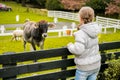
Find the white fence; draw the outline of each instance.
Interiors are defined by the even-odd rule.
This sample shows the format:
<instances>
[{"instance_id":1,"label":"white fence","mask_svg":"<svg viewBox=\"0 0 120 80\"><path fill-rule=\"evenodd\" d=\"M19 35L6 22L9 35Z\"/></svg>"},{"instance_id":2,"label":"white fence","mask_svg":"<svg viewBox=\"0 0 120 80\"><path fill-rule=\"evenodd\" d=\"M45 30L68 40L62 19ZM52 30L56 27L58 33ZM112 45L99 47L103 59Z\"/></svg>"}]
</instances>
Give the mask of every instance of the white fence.
<instances>
[{"instance_id":1,"label":"white fence","mask_svg":"<svg viewBox=\"0 0 120 80\"><path fill-rule=\"evenodd\" d=\"M107 28L114 28L114 32L116 32L116 29L120 29L120 20L116 19L108 18L104 17L96 16L96 22L100 25L101 25L104 30L104 33L107 33Z\"/></svg>"},{"instance_id":2,"label":"white fence","mask_svg":"<svg viewBox=\"0 0 120 80\"><path fill-rule=\"evenodd\" d=\"M75 29L57 29L53 30L48 30L48 32L58 32L58 37L65 36L72 36L74 30L77 30ZM8 33L0 33L0 36L5 36L12 35L12 32Z\"/></svg>"},{"instance_id":3,"label":"white fence","mask_svg":"<svg viewBox=\"0 0 120 80\"><path fill-rule=\"evenodd\" d=\"M120 20L116 19L108 18L104 17L96 16L96 22L100 25L101 25L104 30L104 33L107 33L107 28L114 28L114 32L116 32L116 29L120 29ZM74 13L61 11L48 11L48 17L50 17L61 18L70 20L79 21L78 13Z\"/></svg>"},{"instance_id":4,"label":"white fence","mask_svg":"<svg viewBox=\"0 0 120 80\"><path fill-rule=\"evenodd\" d=\"M107 33L107 28L114 28L114 32L116 32L116 29L120 29L120 20L108 18L97 16L96 17L96 22L100 25L101 25L104 30L104 33ZM79 21L78 13L73 13L61 11L48 11L48 17L54 17L54 22L57 23L57 18L61 18L70 20ZM59 37L62 36L62 32L64 37L65 36L67 35L67 32L65 31L69 30L70 31L70 35L72 35L74 29L75 30L76 30L75 26L77 25L75 24L73 24L71 29L64 29L60 28L62 29L48 30L48 32L58 32L58 35ZM5 29L4 25L1 25L0 28L0 36L11 35L12 35L12 31L11 33L5 33ZM17 26L22 26L22 24L18 25ZM16 26L16 25L13 24L12 26Z\"/></svg>"},{"instance_id":5,"label":"white fence","mask_svg":"<svg viewBox=\"0 0 120 80\"><path fill-rule=\"evenodd\" d=\"M66 26L61 27L61 29L51 29L47 31L49 32L58 32L58 37L65 36L72 36L74 30L78 30L74 27L77 25L73 22L71 26L73 28L69 28ZM5 31L7 30L5 29L4 25L0 25L0 36L5 36L12 35L13 30L9 32L6 33ZM18 27L16 27L16 30L20 28Z\"/></svg>"},{"instance_id":6,"label":"white fence","mask_svg":"<svg viewBox=\"0 0 120 80\"><path fill-rule=\"evenodd\" d=\"M70 20L79 21L78 13L74 13L61 11L48 11L48 17L50 17L61 18Z\"/></svg>"}]
</instances>

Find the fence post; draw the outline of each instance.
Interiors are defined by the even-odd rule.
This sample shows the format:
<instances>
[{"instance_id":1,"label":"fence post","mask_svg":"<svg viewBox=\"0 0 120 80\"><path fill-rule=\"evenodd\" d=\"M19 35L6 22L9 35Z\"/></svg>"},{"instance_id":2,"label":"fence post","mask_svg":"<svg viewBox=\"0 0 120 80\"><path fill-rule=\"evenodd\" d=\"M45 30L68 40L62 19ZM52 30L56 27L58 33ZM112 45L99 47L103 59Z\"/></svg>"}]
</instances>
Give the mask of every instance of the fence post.
<instances>
[{"instance_id":1,"label":"fence post","mask_svg":"<svg viewBox=\"0 0 120 80\"><path fill-rule=\"evenodd\" d=\"M5 29L4 25L1 25L0 29L2 34L4 33Z\"/></svg>"},{"instance_id":2,"label":"fence post","mask_svg":"<svg viewBox=\"0 0 120 80\"><path fill-rule=\"evenodd\" d=\"M63 32L59 31L58 33L58 37L61 37L61 33Z\"/></svg>"},{"instance_id":3,"label":"fence post","mask_svg":"<svg viewBox=\"0 0 120 80\"><path fill-rule=\"evenodd\" d=\"M58 21L57 17L54 17L54 23L57 23Z\"/></svg>"},{"instance_id":4,"label":"fence post","mask_svg":"<svg viewBox=\"0 0 120 80\"><path fill-rule=\"evenodd\" d=\"M62 55L62 60L63 60L67 59L67 55L63 56ZM65 67L60 69L63 70L63 71L68 69ZM66 78L62 78L61 80L66 80Z\"/></svg>"},{"instance_id":5,"label":"fence post","mask_svg":"<svg viewBox=\"0 0 120 80\"><path fill-rule=\"evenodd\" d=\"M72 22L71 27L72 25L72 28L70 36L74 35L73 34L73 30L75 30L76 24L75 22Z\"/></svg>"},{"instance_id":6,"label":"fence post","mask_svg":"<svg viewBox=\"0 0 120 80\"><path fill-rule=\"evenodd\" d=\"M68 35L66 34L67 26L65 24L63 27L63 36L64 36Z\"/></svg>"},{"instance_id":7,"label":"fence post","mask_svg":"<svg viewBox=\"0 0 120 80\"><path fill-rule=\"evenodd\" d=\"M8 77L4 77L3 80L15 80L17 78L17 74L16 76ZM16 66L17 65L16 61L15 63L9 63L11 64L7 63L9 64L3 64L3 68L4 67ZM8 52L4 53L5 55L14 54L16 53L14 52ZM11 74L12 74L12 73L11 72Z\"/></svg>"}]
</instances>

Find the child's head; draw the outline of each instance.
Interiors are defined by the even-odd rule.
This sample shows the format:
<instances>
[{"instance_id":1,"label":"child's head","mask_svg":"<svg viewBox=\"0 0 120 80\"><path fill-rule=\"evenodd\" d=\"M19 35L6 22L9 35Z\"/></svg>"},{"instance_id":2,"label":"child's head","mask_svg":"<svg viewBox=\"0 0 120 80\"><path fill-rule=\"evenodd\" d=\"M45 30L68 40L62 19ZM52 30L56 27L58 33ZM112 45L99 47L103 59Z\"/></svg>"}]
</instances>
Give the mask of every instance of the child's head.
<instances>
[{"instance_id":1,"label":"child's head","mask_svg":"<svg viewBox=\"0 0 120 80\"><path fill-rule=\"evenodd\" d=\"M80 24L82 21L82 25L84 23L85 24L91 22L92 22L92 21L94 18L94 10L90 7L82 7L79 12L80 20Z\"/></svg>"}]
</instances>

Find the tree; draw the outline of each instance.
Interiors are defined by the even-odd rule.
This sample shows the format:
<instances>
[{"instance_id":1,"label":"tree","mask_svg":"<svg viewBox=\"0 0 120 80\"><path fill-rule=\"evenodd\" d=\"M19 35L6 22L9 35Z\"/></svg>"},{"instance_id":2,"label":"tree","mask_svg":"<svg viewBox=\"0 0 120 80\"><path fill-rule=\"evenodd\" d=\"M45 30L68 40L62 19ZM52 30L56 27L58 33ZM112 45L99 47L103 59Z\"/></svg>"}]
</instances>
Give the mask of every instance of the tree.
<instances>
[{"instance_id":1,"label":"tree","mask_svg":"<svg viewBox=\"0 0 120 80\"><path fill-rule=\"evenodd\" d=\"M21 3L21 0L16 0L17 3Z\"/></svg>"},{"instance_id":2,"label":"tree","mask_svg":"<svg viewBox=\"0 0 120 80\"><path fill-rule=\"evenodd\" d=\"M120 14L120 0L114 0L109 3L107 5L106 9L105 14Z\"/></svg>"},{"instance_id":3,"label":"tree","mask_svg":"<svg viewBox=\"0 0 120 80\"><path fill-rule=\"evenodd\" d=\"M61 3L60 4L60 0L47 0L46 3L46 8L49 10L59 10L63 9L63 7Z\"/></svg>"},{"instance_id":4,"label":"tree","mask_svg":"<svg viewBox=\"0 0 120 80\"><path fill-rule=\"evenodd\" d=\"M38 4L39 4L41 8L45 8L45 6L46 0L36 0Z\"/></svg>"},{"instance_id":5,"label":"tree","mask_svg":"<svg viewBox=\"0 0 120 80\"><path fill-rule=\"evenodd\" d=\"M26 0L22 0L21 4L22 2L22 6L26 6L26 2L25 4Z\"/></svg>"},{"instance_id":6,"label":"tree","mask_svg":"<svg viewBox=\"0 0 120 80\"><path fill-rule=\"evenodd\" d=\"M90 6L95 10L95 14L97 15L101 14L100 15L105 13L105 8L107 7L106 3L107 3L111 0L87 0L86 2L86 6Z\"/></svg>"},{"instance_id":7,"label":"tree","mask_svg":"<svg viewBox=\"0 0 120 80\"><path fill-rule=\"evenodd\" d=\"M85 4L85 0L61 0L61 2L63 5L65 9L74 11L75 10L79 10L81 6Z\"/></svg>"}]
</instances>

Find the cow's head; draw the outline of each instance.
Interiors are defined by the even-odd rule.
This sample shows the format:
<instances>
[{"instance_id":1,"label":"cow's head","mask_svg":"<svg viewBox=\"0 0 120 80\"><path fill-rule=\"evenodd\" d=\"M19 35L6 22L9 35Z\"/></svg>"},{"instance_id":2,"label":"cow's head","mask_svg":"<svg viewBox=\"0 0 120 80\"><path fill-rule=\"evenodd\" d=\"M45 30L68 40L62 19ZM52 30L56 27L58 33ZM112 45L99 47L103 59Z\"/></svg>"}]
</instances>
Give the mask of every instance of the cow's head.
<instances>
[{"instance_id":1,"label":"cow's head","mask_svg":"<svg viewBox=\"0 0 120 80\"><path fill-rule=\"evenodd\" d=\"M41 35L42 33L42 37L45 37L43 38L47 37L48 26L49 27L54 27L55 25L54 24L50 24L46 21L44 20L40 20L42 21L37 22L37 27L39 28Z\"/></svg>"}]
</instances>

